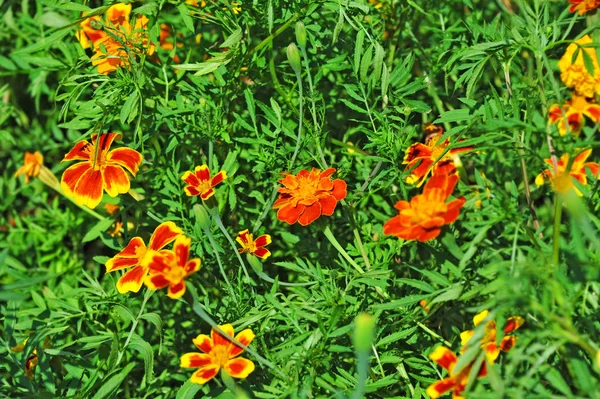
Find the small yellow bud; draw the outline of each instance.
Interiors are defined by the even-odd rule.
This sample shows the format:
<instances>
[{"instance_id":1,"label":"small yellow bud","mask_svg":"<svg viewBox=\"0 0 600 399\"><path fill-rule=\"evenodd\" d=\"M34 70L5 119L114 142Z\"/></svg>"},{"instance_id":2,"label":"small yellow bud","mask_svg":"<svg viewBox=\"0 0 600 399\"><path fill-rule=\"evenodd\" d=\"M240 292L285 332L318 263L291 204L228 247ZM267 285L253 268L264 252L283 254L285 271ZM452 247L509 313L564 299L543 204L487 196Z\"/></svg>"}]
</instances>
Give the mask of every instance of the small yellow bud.
<instances>
[{"instance_id":1,"label":"small yellow bud","mask_svg":"<svg viewBox=\"0 0 600 399\"><path fill-rule=\"evenodd\" d=\"M300 54L299 50L295 44L291 43L287 48L287 58L295 73L299 74L301 70L301 65Z\"/></svg>"}]
</instances>

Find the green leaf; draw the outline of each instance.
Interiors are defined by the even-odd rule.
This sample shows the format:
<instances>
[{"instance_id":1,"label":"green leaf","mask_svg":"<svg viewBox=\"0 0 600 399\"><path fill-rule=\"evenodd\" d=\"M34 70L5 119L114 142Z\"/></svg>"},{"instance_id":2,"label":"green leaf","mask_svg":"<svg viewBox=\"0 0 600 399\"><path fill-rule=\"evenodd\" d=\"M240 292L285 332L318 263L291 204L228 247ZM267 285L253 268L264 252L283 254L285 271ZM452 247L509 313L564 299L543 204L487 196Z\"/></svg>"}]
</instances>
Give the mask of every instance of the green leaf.
<instances>
[{"instance_id":1,"label":"green leaf","mask_svg":"<svg viewBox=\"0 0 600 399\"><path fill-rule=\"evenodd\" d=\"M177 7L178 10L186 27L190 32L195 33L195 29L193 20L191 16L190 15L189 10L185 2L181 2Z\"/></svg>"},{"instance_id":2,"label":"green leaf","mask_svg":"<svg viewBox=\"0 0 600 399\"><path fill-rule=\"evenodd\" d=\"M192 399L196 398L196 393L198 393L202 387L202 385L196 384L191 382L191 380L187 380L181 387L178 391L176 397L176 399Z\"/></svg>"},{"instance_id":3,"label":"green leaf","mask_svg":"<svg viewBox=\"0 0 600 399\"><path fill-rule=\"evenodd\" d=\"M96 392L92 399L102 399L107 398L115 392L119 387L131 371L135 366L135 363L129 363L119 372L114 373L110 378L104 380L103 384Z\"/></svg>"},{"instance_id":4,"label":"green leaf","mask_svg":"<svg viewBox=\"0 0 600 399\"><path fill-rule=\"evenodd\" d=\"M363 49L363 45L365 36L365 32L361 29L358 33L356 37L356 40L354 52L354 74L357 75L360 67L360 62L362 54Z\"/></svg>"},{"instance_id":5,"label":"green leaf","mask_svg":"<svg viewBox=\"0 0 600 399\"><path fill-rule=\"evenodd\" d=\"M147 384L151 384L153 380L154 352L153 354L152 346L142 338L136 334L133 334L129 345L132 349L136 350L141 354L144 361L144 376Z\"/></svg>"},{"instance_id":6,"label":"green leaf","mask_svg":"<svg viewBox=\"0 0 600 399\"><path fill-rule=\"evenodd\" d=\"M103 219L98 222L90 229L86 233L82 240L82 243L86 243L95 239L104 233L113 224L113 220L109 219Z\"/></svg>"},{"instance_id":7,"label":"green leaf","mask_svg":"<svg viewBox=\"0 0 600 399\"><path fill-rule=\"evenodd\" d=\"M130 123L136 117L138 112L139 98L139 94L137 90L134 90L129 96L123 105L120 112L120 120L123 124Z\"/></svg>"}]
</instances>

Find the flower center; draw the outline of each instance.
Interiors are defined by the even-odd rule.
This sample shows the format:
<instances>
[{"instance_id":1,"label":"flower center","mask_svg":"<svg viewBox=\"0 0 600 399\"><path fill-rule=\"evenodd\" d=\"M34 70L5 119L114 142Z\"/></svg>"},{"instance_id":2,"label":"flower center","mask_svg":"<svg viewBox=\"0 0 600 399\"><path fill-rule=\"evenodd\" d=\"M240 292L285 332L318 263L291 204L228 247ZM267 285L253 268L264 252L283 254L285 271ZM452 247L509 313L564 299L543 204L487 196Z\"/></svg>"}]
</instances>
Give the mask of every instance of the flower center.
<instances>
[{"instance_id":1,"label":"flower center","mask_svg":"<svg viewBox=\"0 0 600 399\"><path fill-rule=\"evenodd\" d=\"M200 183L197 187L199 192L201 193L205 193L209 191L212 187L210 180L206 180L208 181L200 181Z\"/></svg>"},{"instance_id":2,"label":"flower center","mask_svg":"<svg viewBox=\"0 0 600 399\"><path fill-rule=\"evenodd\" d=\"M210 355L212 359L212 363L220 366L224 366L229 360L229 355L228 346L226 345L217 345L211 350Z\"/></svg>"},{"instance_id":3,"label":"flower center","mask_svg":"<svg viewBox=\"0 0 600 399\"><path fill-rule=\"evenodd\" d=\"M298 188L295 190L296 192L295 198L296 197L300 200L305 200L311 198L315 196L318 189L318 184L319 180L312 177L313 176L308 176L303 178L298 179Z\"/></svg>"}]
</instances>

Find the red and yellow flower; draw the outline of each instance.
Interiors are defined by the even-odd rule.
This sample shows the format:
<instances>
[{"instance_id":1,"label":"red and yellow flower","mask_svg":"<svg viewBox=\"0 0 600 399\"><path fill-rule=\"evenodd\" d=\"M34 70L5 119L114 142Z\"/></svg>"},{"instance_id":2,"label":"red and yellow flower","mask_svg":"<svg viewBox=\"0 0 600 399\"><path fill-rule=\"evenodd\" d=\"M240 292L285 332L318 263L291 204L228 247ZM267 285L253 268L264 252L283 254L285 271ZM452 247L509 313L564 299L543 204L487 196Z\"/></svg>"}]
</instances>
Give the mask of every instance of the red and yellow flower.
<instances>
[{"instance_id":1,"label":"red and yellow flower","mask_svg":"<svg viewBox=\"0 0 600 399\"><path fill-rule=\"evenodd\" d=\"M421 143L417 143L412 145L407 149L403 164L407 164L406 168L410 173L406 179L406 183L421 186L429 174L438 175L449 175L456 172L456 168L455 164L458 160L458 153L469 151L474 148L471 146L448 149L451 140L447 139L442 141L438 140L443 136L443 128L431 124L425 127L425 131L428 135L425 144Z\"/></svg>"},{"instance_id":2,"label":"red and yellow flower","mask_svg":"<svg viewBox=\"0 0 600 399\"><path fill-rule=\"evenodd\" d=\"M130 30L129 21L132 5L130 4L117 3L107 9L104 16L104 20L99 16L87 18L81 22L78 31L76 32L76 36L84 49L90 48L93 44L97 43L106 36L105 26L112 29L121 30L121 26L126 30Z\"/></svg>"},{"instance_id":3,"label":"red and yellow flower","mask_svg":"<svg viewBox=\"0 0 600 399\"><path fill-rule=\"evenodd\" d=\"M426 392L431 399L436 399L445 394L451 391L453 399L464 399L461 394L464 391L469 380L469 374L473 364L467 366L456 372L455 373L455 368L458 358L451 350L443 346L438 346L428 357L448 372L448 377L445 378L432 384L427 388Z\"/></svg>"},{"instance_id":4,"label":"red and yellow flower","mask_svg":"<svg viewBox=\"0 0 600 399\"><path fill-rule=\"evenodd\" d=\"M250 234L248 229L239 232L236 241L243 247L238 249L239 254L246 253L253 254L262 259L268 258L272 254L269 250L264 247L272 242L270 235L262 235L258 237L254 240L252 234Z\"/></svg>"},{"instance_id":5,"label":"red and yellow flower","mask_svg":"<svg viewBox=\"0 0 600 399\"><path fill-rule=\"evenodd\" d=\"M151 260L148 265L149 273L144 280L147 287L154 290L161 289L168 286L168 296L173 299L177 299L185 294L186 288L184 279L199 270L201 266L201 262L199 258L189 259L190 251L191 239L182 235L176 238L173 246L173 250L163 250L153 255Z\"/></svg>"},{"instance_id":6,"label":"red and yellow flower","mask_svg":"<svg viewBox=\"0 0 600 399\"><path fill-rule=\"evenodd\" d=\"M284 187L278 188L279 196L272 209L278 209L277 218L281 221L291 224L298 222L303 226L310 224L322 215L331 216L336 208L337 202L345 198L347 194L347 185L342 179L331 180L331 176L336 169L330 168L323 171L313 168L310 172L306 170L302 170L296 175L288 175L283 179L279 181Z\"/></svg>"},{"instance_id":7,"label":"red and yellow flower","mask_svg":"<svg viewBox=\"0 0 600 399\"><path fill-rule=\"evenodd\" d=\"M226 335L222 335L213 328L211 332L211 337L201 334L196 337L193 341L194 344L202 353L193 352L184 354L180 359L181 362L180 367L187 368L198 368L191 377L191 382L198 384L203 384L214 378L221 369L232 377L237 378L245 378L256 368L252 361L238 356L242 353L244 349L231 341L234 336L234 330L231 324L219 325L219 327ZM235 336L235 340L246 346L250 344L256 335L249 329L246 329Z\"/></svg>"},{"instance_id":8,"label":"red and yellow flower","mask_svg":"<svg viewBox=\"0 0 600 399\"><path fill-rule=\"evenodd\" d=\"M547 179L550 181L555 189L560 189L559 192L563 192L568 189L573 188L580 197L583 194L577 188L565 181L564 177L569 176L572 184L572 178L578 181L583 185L587 185L587 174L586 169L589 169L594 177L599 177L600 165L594 162L585 162L591 154L592 149L586 149L579 152L573 160L570 170L566 170L570 157L568 153L563 154L557 162L557 166L558 170L554 170L553 163L551 157L543 161L551 167L547 169L536 177L535 182L537 186L543 185ZM560 182L559 186L554 184L555 181Z\"/></svg>"},{"instance_id":9,"label":"red and yellow flower","mask_svg":"<svg viewBox=\"0 0 600 399\"><path fill-rule=\"evenodd\" d=\"M592 39L588 34L568 46L564 55L559 61L559 68L561 72L561 78L564 84L586 98L593 98L595 93L600 94L600 67ZM590 73L584 60L584 52L593 65L593 77ZM573 58L576 52L578 52L577 57Z\"/></svg>"},{"instance_id":10,"label":"red and yellow flower","mask_svg":"<svg viewBox=\"0 0 600 399\"><path fill-rule=\"evenodd\" d=\"M101 202L104 190L112 197L128 192L130 188L130 181L125 169L135 176L143 159L141 153L126 147L109 150L114 140L120 135L116 133L107 133L109 134L92 135L92 144L85 140L78 142L68 154L66 154L62 162L75 160L82 161L67 168L62 175L61 187L67 197L73 197L76 203L94 208Z\"/></svg>"},{"instance_id":11,"label":"red and yellow flower","mask_svg":"<svg viewBox=\"0 0 600 399\"><path fill-rule=\"evenodd\" d=\"M38 355L37 348L34 348L30 355L26 360L24 368L25 373L29 380L34 380L34 375L35 369L38 364ZM22 343L15 346L11 348L11 352L15 353L19 353L23 352L27 343L29 338L26 338ZM43 349L47 349L51 347L49 337L46 337L42 346Z\"/></svg>"},{"instance_id":12,"label":"red and yellow flower","mask_svg":"<svg viewBox=\"0 0 600 399\"><path fill-rule=\"evenodd\" d=\"M436 238L440 234L442 226L452 223L458 218L460 210L466 201L464 197L445 203L453 191L459 179L457 175L434 175L427 182L421 195L417 195L409 202L402 200L396 203L395 208L399 210L399 215L394 217L384 224L384 234L396 236L405 240L417 240L423 242Z\"/></svg>"},{"instance_id":13,"label":"red and yellow flower","mask_svg":"<svg viewBox=\"0 0 600 399\"><path fill-rule=\"evenodd\" d=\"M19 175L24 174L25 176L25 182L29 184L30 178L34 178L38 176L43 165L43 161L44 159L40 152L37 151L33 153L25 152L24 157L24 164L15 172L14 176L16 179Z\"/></svg>"},{"instance_id":14,"label":"red and yellow flower","mask_svg":"<svg viewBox=\"0 0 600 399\"><path fill-rule=\"evenodd\" d=\"M494 364L501 351L508 352L514 347L517 338L515 336L505 335L497 346L496 342L496 322L492 320L487 322L484 328L484 336L481 341L481 347L486 353L486 359L490 364ZM518 329L524 322L524 318L517 316L513 316L508 319L503 333L508 334ZM474 333L474 330L468 330L460 333L461 343L463 346L461 352L465 351L468 343ZM474 325L477 326L486 318L489 313L486 309L473 318Z\"/></svg>"},{"instance_id":15,"label":"red and yellow flower","mask_svg":"<svg viewBox=\"0 0 600 399\"><path fill-rule=\"evenodd\" d=\"M600 119L600 105L589 102L586 98L573 92L571 100L565 102L565 104L561 107L557 104L553 105L549 110L549 120L551 124L557 124L560 135L564 135L569 131L578 136L580 134L584 121L584 116L590 119L596 124ZM567 130L567 123L569 127Z\"/></svg>"},{"instance_id":16,"label":"red and yellow flower","mask_svg":"<svg viewBox=\"0 0 600 399\"><path fill-rule=\"evenodd\" d=\"M600 0L568 0L571 5L569 9L570 12L578 12L579 16L583 15L587 12L595 9L600 6Z\"/></svg>"},{"instance_id":17,"label":"red and yellow flower","mask_svg":"<svg viewBox=\"0 0 600 399\"><path fill-rule=\"evenodd\" d=\"M210 170L207 165L203 165L199 166L196 166L194 172L186 171L181 179L188 185L183 189L188 196L200 196L202 200L206 200L215 194L214 187L227 179L227 175L225 171L221 171L211 178Z\"/></svg>"},{"instance_id":18,"label":"red and yellow flower","mask_svg":"<svg viewBox=\"0 0 600 399\"><path fill-rule=\"evenodd\" d=\"M172 242L184 232L172 222L164 222L156 228L151 237L148 246L145 245L144 240L140 237L134 237L124 249L106 262L106 273L118 270L131 269L124 274L118 281L116 286L118 291L122 294L130 291L135 292L139 291L145 279L149 272L149 265L155 255L157 255L163 250L165 246Z\"/></svg>"}]
</instances>

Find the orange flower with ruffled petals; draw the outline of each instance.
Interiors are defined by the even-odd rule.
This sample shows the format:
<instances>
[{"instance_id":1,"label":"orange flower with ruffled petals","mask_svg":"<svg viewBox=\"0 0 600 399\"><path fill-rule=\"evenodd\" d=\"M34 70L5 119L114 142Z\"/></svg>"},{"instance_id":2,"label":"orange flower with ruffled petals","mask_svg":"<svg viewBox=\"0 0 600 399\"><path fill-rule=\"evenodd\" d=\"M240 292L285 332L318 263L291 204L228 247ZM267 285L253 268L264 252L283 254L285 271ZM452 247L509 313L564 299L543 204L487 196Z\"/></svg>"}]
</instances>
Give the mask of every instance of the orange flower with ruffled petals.
<instances>
[{"instance_id":1,"label":"orange flower with ruffled petals","mask_svg":"<svg viewBox=\"0 0 600 399\"><path fill-rule=\"evenodd\" d=\"M107 273L118 270L131 269L124 274L118 281L116 286L118 291L122 294L129 292L138 292L149 272L149 264L156 255L167 245L175 240L175 239L184 232L172 222L164 222L156 228L151 237L148 246L145 245L144 240L140 237L136 237L132 238L126 247L112 258L105 263Z\"/></svg>"},{"instance_id":2,"label":"orange flower with ruffled petals","mask_svg":"<svg viewBox=\"0 0 600 399\"><path fill-rule=\"evenodd\" d=\"M135 178L143 158L140 153L132 149L125 147L109 150L112 143L119 135L118 133L107 133L109 134L92 135L92 144L85 140L78 142L68 154L66 154L62 162L75 160L82 161L67 168L62 175L61 186L66 196L73 197L76 203L94 208L101 202L105 190L110 197L129 192L130 186L130 181L125 171L126 168Z\"/></svg>"},{"instance_id":3,"label":"orange flower with ruffled petals","mask_svg":"<svg viewBox=\"0 0 600 399\"><path fill-rule=\"evenodd\" d=\"M219 327L227 336L222 335L213 328L211 332L211 337L203 334L198 335L193 341L194 345L204 353L187 353L181 356L180 360L181 362L180 367L187 368L199 368L190 379L192 383L200 384L204 384L216 376L221 368L232 377L237 378L246 378L255 368L254 363L246 358L237 357L245 350L232 342L231 339L234 335L234 330L231 324L219 325ZM254 333L250 329L246 329L235 336L235 340L245 346L249 345L255 337Z\"/></svg>"},{"instance_id":4,"label":"orange flower with ruffled petals","mask_svg":"<svg viewBox=\"0 0 600 399\"><path fill-rule=\"evenodd\" d=\"M445 203L453 191L459 179L457 175L434 175L427 181L422 194L414 196L410 202L402 200L396 203L395 208L400 211L399 215L391 219L384 224L384 234L396 236L405 240L417 240L423 242L436 238L440 234L442 226L452 223L458 218L460 210L466 201L464 197Z\"/></svg>"},{"instance_id":5,"label":"orange flower with ruffled petals","mask_svg":"<svg viewBox=\"0 0 600 399\"><path fill-rule=\"evenodd\" d=\"M129 18L131 13L132 5L130 4L117 3L106 10L104 20L99 16L87 18L81 22L78 31L76 32L76 36L80 42L81 46L85 49L90 48L92 44L99 42L102 39L107 36L106 29L115 29L120 32L122 26L126 32L130 29Z\"/></svg>"},{"instance_id":6,"label":"orange flower with ruffled petals","mask_svg":"<svg viewBox=\"0 0 600 399\"><path fill-rule=\"evenodd\" d=\"M600 94L600 67L596 53L593 40L589 35L585 35L568 46L565 53L558 63L561 74L561 78L564 84L586 98L593 98L595 93ZM584 58L584 52L593 67L593 76L590 74ZM577 51L577 57L573 57Z\"/></svg>"},{"instance_id":7,"label":"orange flower with ruffled petals","mask_svg":"<svg viewBox=\"0 0 600 399\"><path fill-rule=\"evenodd\" d=\"M201 262L199 258L189 259L190 251L191 239L182 235L176 238L173 246L173 250L164 250L154 254L148 265L149 273L145 278L144 282L149 289L157 290L168 286L168 296L173 299L177 299L185 294L186 288L184 279L199 270L201 266Z\"/></svg>"},{"instance_id":8,"label":"orange flower with ruffled petals","mask_svg":"<svg viewBox=\"0 0 600 399\"><path fill-rule=\"evenodd\" d=\"M347 185L342 179L331 180L331 175L335 172L336 168L330 168L323 171L313 168L310 172L306 170L302 170L296 175L288 175L283 179L279 181L284 187L278 189L279 197L273 206L273 209L278 209L277 218L281 221L291 224L298 222L303 226L310 224L322 215L331 216L336 208L337 202L343 200L347 194Z\"/></svg>"},{"instance_id":9,"label":"orange flower with ruffled petals","mask_svg":"<svg viewBox=\"0 0 600 399\"><path fill-rule=\"evenodd\" d=\"M585 14L587 12L595 9L600 6L600 0L569 0L570 5L569 11L573 13L577 11L580 16Z\"/></svg>"},{"instance_id":10,"label":"orange flower with ruffled petals","mask_svg":"<svg viewBox=\"0 0 600 399\"><path fill-rule=\"evenodd\" d=\"M407 149L403 163L407 165L406 170L411 172L406 179L406 183L415 185L419 187L423 184L429 174L438 175L449 175L456 172L456 168L455 163L459 153L468 151L474 148L471 146L448 149L450 142L449 138L443 141L438 140L443 136L443 128L431 124L425 127L425 131L428 135L425 144L421 143L416 143L412 145Z\"/></svg>"},{"instance_id":11,"label":"orange flower with ruffled petals","mask_svg":"<svg viewBox=\"0 0 600 399\"><path fill-rule=\"evenodd\" d=\"M262 259L265 259L271 255L270 251L264 247L272 242L270 235L262 235L258 237L254 240L252 234L250 234L248 228L246 230L239 232L236 241L243 247L238 249L239 254L245 253L249 253L253 254Z\"/></svg>"},{"instance_id":12,"label":"orange flower with ruffled petals","mask_svg":"<svg viewBox=\"0 0 600 399\"><path fill-rule=\"evenodd\" d=\"M33 153L25 152L24 157L24 164L15 172L14 176L16 179L19 175L24 174L25 176L25 182L29 184L30 178L34 178L38 176L42 167L43 163L43 157L40 152L37 151Z\"/></svg>"},{"instance_id":13,"label":"orange flower with ruffled petals","mask_svg":"<svg viewBox=\"0 0 600 399\"><path fill-rule=\"evenodd\" d=\"M225 171L221 171L211 178L210 171L207 165L202 165L195 168L194 172L186 171L181 179L188 185L183 189L188 196L200 196L202 200L206 200L215 194L214 187L227 179L227 175Z\"/></svg>"},{"instance_id":14,"label":"orange flower with ruffled petals","mask_svg":"<svg viewBox=\"0 0 600 399\"><path fill-rule=\"evenodd\" d=\"M443 346L439 346L430 354L429 358L443 368L448 371L448 377L445 378L432 384L427 388L426 392L431 399L436 399L452 390L453 395L453 399L464 399L461 395L469 381L469 374L471 370L472 364L465 367L456 373L453 371L459 358L451 350ZM480 370L480 377L482 374Z\"/></svg>"},{"instance_id":15,"label":"orange flower with ruffled petals","mask_svg":"<svg viewBox=\"0 0 600 399\"><path fill-rule=\"evenodd\" d=\"M582 185L587 185L587 174L586 169L589 169L593 176L600 178L600 164L593 162L585 162L590 155L591 155L592 149L587 149L578 153L575 157L572 163L571 168L567 173L566 168L569 163L569 159L570 157L568 153L563 154L557 162L558 171L555 171L551 157L543 161L551 167L538 175L535 180L536 185L541 187L548 179L551 183L556 180L561 182L560 187L574 188L577 195L582 196L582 192L572 185L567 184L562 177L567 175L570 175L572 179L579 181ZM561 189L560 192L565 191Z\"/></svg>"},{"instance_id":16,"label":"orange flower with ruffled petals","mask_svg":"<svg viewBox=\"0 0 600 399\"><path fill-rule=\"evenodd\" d=\"M570 132L578 136L580 134L584 121L584 116L589 118L596 124L600 119L600 105L591 103L586 98L575 93L573 93L571 100L565 102L565 104L561 107L557 104L553 105L549 110L549 123L557 125L560 135L565 135L570 129ZM567 129L567 125L568 123L569 129Z\"/></svg>"},{"instance_id":17,"label":"orange flower with ruffled petals","mask_svg":"<svg viewBox=\"0 0 600 399\"><path fill-rule=\"evenodd\" d=\"M494 364L501 351L508 352L514 347L517 338L515 336L507 335L503 337L499 345L496 344L496 322L492 320L487 322L484 328L484 336L481 341L481 348L485 350L487 360L490 364ZM516 330L522 325L524 324L524 318L517 316L513 316L508 319L503 333L508 334ZM473 335L475 330L468 330L461 333L460 335L462 347L461 352L464 352L467 348L467 344ZM486 318L489 313L486 309L473 318L474 325L477 326Z\"/></svg>"}]
</instances>

